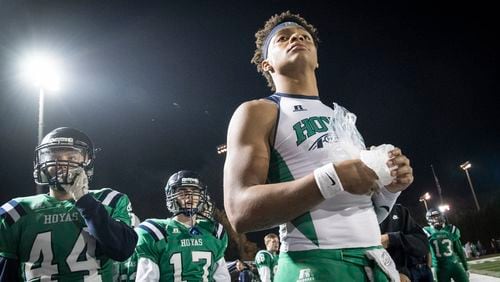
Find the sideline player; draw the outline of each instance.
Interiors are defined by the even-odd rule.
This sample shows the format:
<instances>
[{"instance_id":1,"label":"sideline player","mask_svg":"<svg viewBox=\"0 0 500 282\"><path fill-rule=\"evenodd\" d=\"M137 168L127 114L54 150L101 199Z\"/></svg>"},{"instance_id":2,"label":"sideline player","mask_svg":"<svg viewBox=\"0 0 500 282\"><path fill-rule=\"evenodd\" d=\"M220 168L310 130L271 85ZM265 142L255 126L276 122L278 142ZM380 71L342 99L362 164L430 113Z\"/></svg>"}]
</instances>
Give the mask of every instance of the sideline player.
<instances>
[{"instance_id":1,"label":"sideline player","mask_svg":"<svg viewBox=\"0 0 500 282\"><path fill-rule=\"evenodd\" d=\"M133 252L138 237L130 226L131 207L128 197L120 192L107 188L99 190L89 190L88 182L93 174L94 162L94 150L92 142L84 133L72 128L62 127L54 130L45 136L35 150L34 175L36 184L49 186L49 193L27 197L15 198L0 207L0 281L52 281L112 281L112 260L125 261Z\"/></svg>"},{"instance_id":2,"label":"sideline player","mask_svg":"<svg viewBox=\"0 0 500 282\"><path fill-rule=\"evenodd\" d=\"M212 222L204 217L200 219L197 218L198 213L202 213L204 208L209 206L206 202L207 189L197 174L191 171L183 170L171 175L165 188L167 209L173 214L173 218L161 219L147 219L136 228L139 238L135 253L138 259L136 281L231 281L224 257L228 241L228 237L221 224ZM206 215L209 219L212 215Z\"/></svg>"},{"instance_id":3,"label":"sideline player","mask_svg":"<svg viewBox=\"0 0 500 282\"><path fill-rule=\"evenodd\" d=\"M333 152L334 147L342 147L334 130L333 110L320 101L315 72L318 67L317 49L318 39L315 28L298 15L286 12L269 18L263 28L256 33L256 49L252 61L267 80L268 84L275 93L267 98L246 102L239 106L230 121L227 138L227 154L224 172L224 199L226 212L231 223L238 233L270 228L280 224L281 245L278 271L275 281L361 281L372 275L375 280L385 281L387 273L399 281L399 276L390 257L380 245L380 232L371 193L380 189L373 197L374 201L387 214L401 191L407 188L414 180L409 161L398 148L386 151L377 161L377 167L392 169L386 174L394 178L384 186L377 185L377 181L382 175L375 172L358 158L345 158L342 162L332 163L338 152ZM377 267L367 256L378 260ZM364 271L370 267L369 274Z\"/></svg>"},{"instance_id":4,"label":"sideline player","mask_svg":"<svg viewBox=\"0 0 500 282\"><path fill-rule=\"evenodd\" d=\"M264 242L267 250L262 250L258 251L255 258L255 262L259 275L261 282L272 282L277 271L278 263L279 237L273 233L268 233L264 238Z\"/></svg>"},{"instance_id":5,"label":"sideline player","mask_svg":"<svg viewBox=\"0 0 500 282\"><path fill-rule=\"evenodd\" d=\"M424 227L424 231L427 235L431 249L432 257L432 266L435 271L435 277L438 282L445 282L453 280L459 282L469 281L468 276L468 267L467 262L460 239L460 231L456 226L446 223L446 219L441 211L434 209L430 209L426 214L426 218L429 226Z\"/></svg>"}]
</instances>

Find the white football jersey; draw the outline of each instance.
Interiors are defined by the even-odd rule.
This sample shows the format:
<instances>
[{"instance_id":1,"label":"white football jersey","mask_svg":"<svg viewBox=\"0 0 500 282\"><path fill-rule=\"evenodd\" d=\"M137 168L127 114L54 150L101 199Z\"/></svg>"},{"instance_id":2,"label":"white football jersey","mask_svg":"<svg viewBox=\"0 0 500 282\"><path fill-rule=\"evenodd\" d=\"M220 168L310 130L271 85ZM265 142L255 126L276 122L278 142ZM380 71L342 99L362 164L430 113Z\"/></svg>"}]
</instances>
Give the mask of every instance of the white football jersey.
<instances>
[{"instance_id":1,"label":"white football jersey","mask_svg":"<svg viewBox=\"0 0 500 282\"><path fill-rule=\"evenodd\" d=\"M314 169L336 160L349 158L339 151L335 143L338 142L338 137L330 123L333 115L333 109L323 104L317 96L312 97L308 96L276 93L266 99L274 101L278 107L277 127L274 142L271 149L271 157L268 175L268 183L279 183L301 178L306 175L313 173ZM326 200L308 212L289 222L280 226L281 252L323 249L354 248L375 246L380 245L380 231L371 198L367 195L355 195L343 191L332 198Z\"/></svg>"}]
</instances>

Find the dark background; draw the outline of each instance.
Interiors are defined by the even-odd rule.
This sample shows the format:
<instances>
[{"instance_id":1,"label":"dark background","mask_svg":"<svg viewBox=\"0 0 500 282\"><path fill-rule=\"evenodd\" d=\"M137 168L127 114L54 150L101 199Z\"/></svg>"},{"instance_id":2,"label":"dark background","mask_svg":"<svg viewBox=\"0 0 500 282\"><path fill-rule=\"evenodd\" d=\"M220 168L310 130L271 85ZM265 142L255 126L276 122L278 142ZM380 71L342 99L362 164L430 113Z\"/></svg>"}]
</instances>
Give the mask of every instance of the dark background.
<instances>
[{"instance_id":1,"label":"dark background","mask_svg":"<svg viewBox=\"0 0 500 282\"><path fill-rule=\"evenodd\" d=\"M254 48L254 33L271 15L288 9L303 16L318 28L320 37L318 78L321 99L328 105L335 101L357 114L359 129L368 144L390 143L400 147L411 160L416 181L399 199L422 224L425 210L417 198L425 192L433 194L429 206L438 206L438 196L430 165L434 165L443 190L444 201L451 206L450 216L474 210L474 202L464 173L458 166L468 160L473 164L470 172L481 206L498 205L500 180L498 99L498 17L493 6L427 1L391 2L327 1L142 1L0 1L0 202L35 193L32 177L32 160L37 138L38 90L20 80L18 63L26 53L35 49L47 50L59 56L64 65L64 82L60 92L46 94L46 132L61 126L75 127L87 133L101 150L97 156L93 187L111 187L129 195L136 213L141 219L167 216L164 200L163 188L169 176L180 169L197 170L205 179L218 206L222 208L222 171L225 157L217 154L216 146L225 142L228 122L235 108L244 101L270 95L264 80L250 63ZM261 244L261 235L250 234L251 239ZM463 231L464 236L472 237L471 232Z\"/></svg>"}]
</instances>

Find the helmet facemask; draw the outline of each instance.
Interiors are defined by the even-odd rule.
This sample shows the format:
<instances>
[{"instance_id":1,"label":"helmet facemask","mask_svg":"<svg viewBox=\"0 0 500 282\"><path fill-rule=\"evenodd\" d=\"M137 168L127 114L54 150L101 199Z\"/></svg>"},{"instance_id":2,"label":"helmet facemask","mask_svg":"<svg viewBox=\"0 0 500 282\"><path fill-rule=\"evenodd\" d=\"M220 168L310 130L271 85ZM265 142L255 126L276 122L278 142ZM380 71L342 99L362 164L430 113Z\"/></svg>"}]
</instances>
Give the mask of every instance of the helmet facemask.
<instances>
[{"instance_id":1,"label":"helmet facemask","mask_svg":"<svg viewBox=\"0 0 500 282\"><path fill-rule=\"evenodd\" d=\"M165 188L166 200L166 204L169 211L175 216L181 214L190 218L192 227L190 231L192 235L196 235L200 233L195 227L195 215L200 215L206 205L207 197L207 188L201 180L199 176L196 172L188 170L182 170L171 175Z\"/></svg>"},{"instance_id":2,"label":"helmet facemask","mask_svg":"<svg viewBox=\"0 0 500 282\"><path fill-rule=\"evenodd\" d=\"M440 229L444 227L446 221L443 214L441 212L437 211L430 211L426 216L427 221L430 226L432 226L437 229Z\"/></svg>"},{"instance_id":3,"label":"helmet facemask","mask_svg":"<svg viewBox=\"0 0 500 282\"><path fill-rule=\"evenodd\" d=\"M215 206L213 202L211 200L207 193L207 195L205 204L200 214L200 215L208 219L213 221L214 220L214 216Z\"/></svg>"},{"instance_id":4,"label":"helmet facemask","mask_svg":"<svg viewBox=\"0 0 500 282\"><path fill-rule=\"evenodd\" d=\"M42 144L35 149L35 160L34 175L35 183L39 185L48 185L53 189L64 191L63 185L72 185L77 175L75 172L79 167L83 168L89 180L93 173L93 159L89 147L84 144L74 144L72 138L54 138L59 140L56 142L52 141L47 144Z\"/></svg>"},{"instance_id":5,"label":"helmet facemask","mask_svg":"<svg viewBox=\"0 0 500 282\"><path fill-rule=\"evenodd\" d=\"M200 213L205 205L206 199L206 191L200 187L194 186L179 186L177 187L173 187L166 195L167 207L174 215L183 214L186 216L191 217L196 214Z\"/></svg>"}]
</instances>

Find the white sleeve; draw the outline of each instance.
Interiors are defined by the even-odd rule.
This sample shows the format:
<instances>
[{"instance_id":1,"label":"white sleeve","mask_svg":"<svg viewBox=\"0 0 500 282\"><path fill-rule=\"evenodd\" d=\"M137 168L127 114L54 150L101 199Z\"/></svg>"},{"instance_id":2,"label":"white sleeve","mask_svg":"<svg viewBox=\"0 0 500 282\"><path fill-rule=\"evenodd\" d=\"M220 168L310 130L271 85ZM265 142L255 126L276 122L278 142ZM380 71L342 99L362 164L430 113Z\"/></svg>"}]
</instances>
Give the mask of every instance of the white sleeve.
<instances>
[{"instance_id":1,"label":"white sleeve","mask_svg":"<svg viewBox=\"0 0 500 282\"><path fill-rule=\"evenodd\" d=\"M379 224L388 216L401 192L393 193L388 191L386 187L381 187L380 191L372 195L372 200L377 218Z\"/></svg>"},{"instance_id":2,"label":"white sleeve","mask_svg":"<svg viewBox=\"0 0 500 282\"><path fill-rule=\"evenodd\" d=\"M269 267L265 266L262 266L258 268L258 271L260 279L263 282L271 282L271 272Z\"/></svg>"},{"instance_id":3,"label":"white sleeve","mask_svg":"<svg viewBox=\"0 0 500 282\"><path fill-rule=\"evenodd\" d=\"M222 281L225 282L230 282L231 280L231 278L224 257L222 257L216 264L216 269L213 277L216 282Z\"/></svg>"},{"instance_id":4,"label":"white sleeve","mask_svg":"<svg viewBox=\"0 0 500 282\"><path fill-rule=\"evenodd\" d=\"M159 268L157 264L151 260L147 258L140 257L138 260L137 264L136 281L150 282L154 282L159 281L160 277L160 273Z\"/></svg>"}]
</instances>

